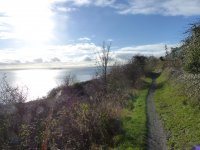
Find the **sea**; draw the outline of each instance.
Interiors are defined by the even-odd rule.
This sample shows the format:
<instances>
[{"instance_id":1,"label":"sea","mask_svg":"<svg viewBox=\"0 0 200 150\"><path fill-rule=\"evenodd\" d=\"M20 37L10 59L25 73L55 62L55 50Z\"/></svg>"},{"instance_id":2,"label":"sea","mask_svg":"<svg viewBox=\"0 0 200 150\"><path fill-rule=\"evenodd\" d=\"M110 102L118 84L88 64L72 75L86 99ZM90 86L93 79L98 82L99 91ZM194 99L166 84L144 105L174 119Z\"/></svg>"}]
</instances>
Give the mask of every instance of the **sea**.
<instances>
[{"instance_id":1,"label":"sea","mask_svg":"<svg viewBox=\"0 0 200 150\"><path fill-rule=\"evenodd\" d=\"M70 76L74 76L76 82L81 82L93 79L95 77L96 69L95 67L83 67L79 68L75 68L55 69L34 69L14 70L0 70L0 85L4 77L11 86L16 87L17 87L22 90L27 94L27 101L35 100L46 96L52 89L57 87L63 84L64 82L65 77L70 74Z\"/></svg>"}]
</instances>

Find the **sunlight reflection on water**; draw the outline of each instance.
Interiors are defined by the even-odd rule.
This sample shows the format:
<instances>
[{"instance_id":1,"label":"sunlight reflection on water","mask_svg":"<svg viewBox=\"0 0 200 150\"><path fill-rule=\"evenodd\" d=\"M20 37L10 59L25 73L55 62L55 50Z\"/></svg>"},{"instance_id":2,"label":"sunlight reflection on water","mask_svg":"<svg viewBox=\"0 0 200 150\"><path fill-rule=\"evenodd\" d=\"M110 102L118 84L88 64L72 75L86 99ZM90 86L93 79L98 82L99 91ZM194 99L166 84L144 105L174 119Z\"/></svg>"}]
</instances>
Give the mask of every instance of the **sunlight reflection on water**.
<instances>
[{"instance_id":1,"label":"sunlight reflection on water","mask_svg":"<svg viewBox=\"0 0 200 150\"><path fill-rule=\"evenodd\" d=\"M7 81L13 86L19 86L20 88L27 87L28 89L28 101L32 100L46 96L49 91L54 88L60 85L67 74L71 74L76 76L76 78L79 82L82 81L90 80L93 76L95 72L95 68L78 68L74 69L40 69L20 70L8 70L0 71L0 77L1 79L5 73L7 77Z\"/></svg>"}]
</instances>

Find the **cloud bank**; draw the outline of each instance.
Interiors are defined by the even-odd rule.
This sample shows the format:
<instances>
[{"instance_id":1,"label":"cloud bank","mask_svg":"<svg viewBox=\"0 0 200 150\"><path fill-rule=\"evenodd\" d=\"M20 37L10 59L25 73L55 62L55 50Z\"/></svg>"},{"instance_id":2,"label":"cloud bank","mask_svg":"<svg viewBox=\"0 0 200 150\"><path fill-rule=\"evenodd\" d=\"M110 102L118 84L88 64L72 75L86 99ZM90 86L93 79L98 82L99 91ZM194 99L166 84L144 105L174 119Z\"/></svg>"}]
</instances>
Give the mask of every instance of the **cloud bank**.
<instances>
[{"instance_id":1,"label":"cloud bank","mask_svg":"<svg viewBox=\"0 0 200 150\"><path fill-rule=\"evenodd\" d=\"M154 15L175 16L189 16L200 15L200 1L198 0L126 0L122 1L112 0L63 0L57 2L63 2L68 4L72 4L74 6L79 6L77 7L86 6L90 6L109 7L113 8L120 14L130 14L134 15L138 14L149 15Z\"/></svg>"},{"instance_id":2,"label":"cloud bank","mask_svg":"<svg viewBox=\"0 0 200 150\"><path fill-rule=\"evenodd\" d=\"M200 1L198 0L125 0L121 1L115 0L63 0L58 2L66 3L75 6L79 7L84 6L92 6L105 7L109 7L113 8L120 14L130 14L134 15L138 14L149 15L153 15L158 14L156 15L173 16L189 16L200 15Z\"/></svg>"},{"instance_id":3,"label":"cloud bank","mask_svg":"<svg viewBox=\"0 0 200 150\"><path fill-rule=\"evenodd\" d=\"M101 50L101 46L96 45L93 43L87 43L83 43L71 44L59 46L51 46L35 49L36 50L26 48L20 49L4 49L0 50L0 60L1 64L5 65L6 64L22 64L51 63L60 63L60 64L64 63L69 65L80 66L90 66L95 64L95 61L97 57L96 52ZM114 61L121 62L125 62L133 56L137 54L139 54L147 56L157 56L157 57L161 56L165 54L165 44L163 43L158 43L154 44L142 45L135 46L121 47L123 48L113 49L111 47L111 52L110 56L111 56L113 63ZM178 44L168 44L168 47L174 47L178 46Z\"/></svg>"},{"instance_id":4,"label":"cloud bank","mask_svg":"<svg viewBox=\"0 0 200 150\"><path fill-rule=\"evenodd\" d=\"M161 0L130 0L127 5L122 6L124 7L119 8L119 14L143 14L145 15L154 14L152 15L157 14L167 16L187 16L200 15L200 1L198 0L165 0L167 1Z\"/></svg>"}]
</instances>

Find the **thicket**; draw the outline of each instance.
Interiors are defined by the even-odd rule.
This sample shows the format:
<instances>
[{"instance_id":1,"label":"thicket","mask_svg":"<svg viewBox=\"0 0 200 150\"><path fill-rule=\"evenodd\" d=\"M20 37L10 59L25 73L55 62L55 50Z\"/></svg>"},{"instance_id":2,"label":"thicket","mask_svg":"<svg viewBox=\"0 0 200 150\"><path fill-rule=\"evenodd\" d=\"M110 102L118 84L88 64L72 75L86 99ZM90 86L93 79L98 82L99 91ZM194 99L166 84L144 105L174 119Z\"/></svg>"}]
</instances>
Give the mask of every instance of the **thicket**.
<instances>
[{"instance_id":1,"label":"thicket","mask_svg":"<svg viewBox=\"0 0 200 150\"><path fill-rule=\"evenodd\" d=\"M0 149L10 149L10 145L14 144L14 143L18 142L18 140L17 136L19 133L20 127L22 123L22 117L24 114L24 105L23 103L25 102L27 95L27 89L25 88L20 89L19 87L13 87L9 85L6 79L6 76L5 76L1 79L0 84Z\"/></svg>"}]
</instances>

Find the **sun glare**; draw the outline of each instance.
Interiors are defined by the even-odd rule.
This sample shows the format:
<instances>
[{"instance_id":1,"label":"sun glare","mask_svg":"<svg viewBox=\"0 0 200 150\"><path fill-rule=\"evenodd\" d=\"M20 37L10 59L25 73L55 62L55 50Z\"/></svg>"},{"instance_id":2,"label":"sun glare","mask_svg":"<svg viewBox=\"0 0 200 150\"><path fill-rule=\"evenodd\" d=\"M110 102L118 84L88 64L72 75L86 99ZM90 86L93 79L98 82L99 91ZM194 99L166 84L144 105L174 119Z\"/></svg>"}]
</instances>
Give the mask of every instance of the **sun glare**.
<instances>
[{"instance_id":1,"label":"sun glare","mask_svg":"<svg viewBox=\"0 0 200 150\"><path fill-rule=\"evenodd\" d=\"M58 80L55 79L57 79L60 72L60 70L17 70L19 71L15 71L15 80L17 81L14 86L21 85L22 87L26 87L29 88L28 91L28 100L32 100L37 98L38 97L46 96L47 93L52 89L57 86L62 82Z\"/></svg>"},{"instance_id":2,"label":"sun glare","mask_svg":"<svg viewBox=\"0 0 200 150\"><path fill-rule=\"evenodd\" d=\"M32 1L28 0L21 0L15 1L11 0L7 0L3 2L2 1L0 7L1 11L5 12L7 19L7 23L12 26L13 32L13 37L17 39L21 40L27 43L28 44L43 44L49 41L53 38L53 33L52 33L54 26L52 16L53 16L53 12L51 10L51 1L47 0L36 0Z\"/></svg>"}]
</instances>

